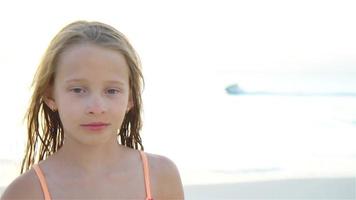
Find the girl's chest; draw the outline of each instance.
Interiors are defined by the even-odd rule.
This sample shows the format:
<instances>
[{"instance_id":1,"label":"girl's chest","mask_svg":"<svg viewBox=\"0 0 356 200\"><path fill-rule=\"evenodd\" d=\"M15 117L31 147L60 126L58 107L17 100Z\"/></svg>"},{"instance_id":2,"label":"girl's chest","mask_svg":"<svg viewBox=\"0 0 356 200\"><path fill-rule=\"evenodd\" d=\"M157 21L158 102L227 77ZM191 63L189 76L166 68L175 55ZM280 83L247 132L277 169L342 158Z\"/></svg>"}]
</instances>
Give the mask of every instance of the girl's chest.
<instances>
[{"instance_id":1,"label":"girl's chest","mask_svg":"<svg viewBox=\"0 0 356 200\"><path fill-rule=\"evenodd\" d=\"M125 175L111 177L89 178L80 180L78 179L58 179L55 181L48 181L49 192L50 192L52 199L144 199L146 195L144 180L143 176L139 174L130 173Z\"/></svg>"}]
</instances>

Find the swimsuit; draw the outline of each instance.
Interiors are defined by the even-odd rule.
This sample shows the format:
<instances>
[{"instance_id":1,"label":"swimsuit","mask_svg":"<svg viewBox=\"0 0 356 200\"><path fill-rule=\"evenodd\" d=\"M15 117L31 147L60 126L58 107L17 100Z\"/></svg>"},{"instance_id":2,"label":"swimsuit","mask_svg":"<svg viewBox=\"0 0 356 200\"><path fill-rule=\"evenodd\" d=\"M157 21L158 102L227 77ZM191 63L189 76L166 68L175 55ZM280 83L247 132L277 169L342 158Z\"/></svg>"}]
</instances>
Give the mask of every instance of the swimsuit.
<instances>
[{"instance_id":1,"label":"swimsuit","mask_svg":"<svg viewBox=\"0 0 356 200\"><path fill-rule=\"evenodd\" d=\"M145 184L146 196L146 200L153 200L153 198L151 196L151 190L149 177L149 171L148 162L146 154L142 151L140 151L141 159L142 159L144 176ZM44 199L47 200L51 200L51 198L46 181L43 173L38 164L34 164L33 167L35 171L40 182L41 187L44 194Z\"/></svg>"}]
</instances>

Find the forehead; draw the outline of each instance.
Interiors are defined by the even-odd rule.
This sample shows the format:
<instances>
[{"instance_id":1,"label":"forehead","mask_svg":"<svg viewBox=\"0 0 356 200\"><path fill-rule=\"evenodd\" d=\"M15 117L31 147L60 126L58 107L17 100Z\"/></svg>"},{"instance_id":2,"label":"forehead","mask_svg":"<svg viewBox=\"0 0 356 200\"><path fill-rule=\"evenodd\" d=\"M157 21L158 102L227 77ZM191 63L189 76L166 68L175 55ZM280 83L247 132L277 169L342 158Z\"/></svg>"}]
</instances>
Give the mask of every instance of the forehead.
<instances>
[{"instance_id":1,"label":"forehead","mask_svg":"<svg viewBox=\"0 0 356 200\"><path fill-rule=\"evenodd\" d=\"M127 63L125 58L120 52L107 48L92 44L86 43L72 46L67 49L60 55L57 63L56 76L56 82L59 81L63 82L67 81L71 79L84 79L92 81L113 81L128 82L129 76L129 71Z\"/></svg>"}]
</instances>

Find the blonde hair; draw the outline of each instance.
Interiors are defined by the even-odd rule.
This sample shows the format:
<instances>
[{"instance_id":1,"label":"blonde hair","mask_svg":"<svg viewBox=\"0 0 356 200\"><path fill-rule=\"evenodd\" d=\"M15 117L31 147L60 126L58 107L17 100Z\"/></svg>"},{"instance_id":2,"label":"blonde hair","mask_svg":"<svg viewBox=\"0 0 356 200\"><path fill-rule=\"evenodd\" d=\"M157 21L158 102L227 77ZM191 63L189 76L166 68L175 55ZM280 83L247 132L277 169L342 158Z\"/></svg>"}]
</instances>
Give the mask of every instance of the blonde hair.
<instances>
[{"instance_id":1,"label":"blonde hair","mask_svg":"<svg viewBox=\"0 0 356 200\"><path fill-rule=\"evenodd\" d=\"M35 163L45 159L60 149L63 144L64 140L63 126L57 111L52 111L44 101L47 92L53 84L56 73L57 63L58 59L63 52L71 46L86 43L90 43L116 51L122 54L125 58L129 68L129 75L130 93L133 106L125 116L118 134L118 140L120 144L136 149L143 149L142 141L139 132L142 126L141 111L142 107L141 92L143 81L143 77L141 71L141 66L139 58L136 52L127 39L122 33L109 25L98 22L77 21L66 26L61 30L57 34L50 43L39 65L32 84L34 90L29 107L25 116L27 123L28 134L27 143L25 150L25 155L22 162L21 173L25 172Z\"/></svg>"}]
</instances>

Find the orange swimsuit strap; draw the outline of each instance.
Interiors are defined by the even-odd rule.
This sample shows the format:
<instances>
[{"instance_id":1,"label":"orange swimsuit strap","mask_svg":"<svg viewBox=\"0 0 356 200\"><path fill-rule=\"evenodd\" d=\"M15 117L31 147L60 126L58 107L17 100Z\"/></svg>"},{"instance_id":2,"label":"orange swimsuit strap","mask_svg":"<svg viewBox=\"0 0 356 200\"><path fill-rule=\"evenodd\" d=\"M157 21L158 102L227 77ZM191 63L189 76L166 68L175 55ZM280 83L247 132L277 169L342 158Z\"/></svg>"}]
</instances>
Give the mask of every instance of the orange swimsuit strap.
<instances>
[{"instance_id":1,"label":"orange swimsuit strap","mask_svg":"<svg viewBox=\"0 0 356 200\"><path fill-rule=\"evenodd\" d=\"M143 165L144 176L145 184L146 196L146 200L153 200L151 193L150 178L149 171L148 160L146 154L142 151L140 151L140 153ZM44 199L47 200L51 200L51 198L46 181L43 173L38 164L34 164L33 167L35 171L40 182L41 187L44 195Z\"/></svg>"},{"instance_id":2,"label":"orange swimsuit strap","mask_svg":"<svg viewBox=\"0 0 356 200\"><path fill-rule=\"evenodd\" d=\"M44 194L44 199L47 200L51 200L50 194L48 188L44 175L42 172L43 171L39 168L38 164L34 164L36 165L33 165L33 167L37 175L41 185L42 190Z\"/></svg>"},{"instance_id":3,"label":"orange swimsuit strap","mask_svg":"<svg viewBox=\"0 0 356 200\"><path fill-rule=\"evenodd\" d=\"M144 174L145 183L146 193L146 200L153 200L151 193L150 179L149 170L148 162L146 154L142 151L140 151L141 156L143 164Z\"/></svg>"}]
</instances>

